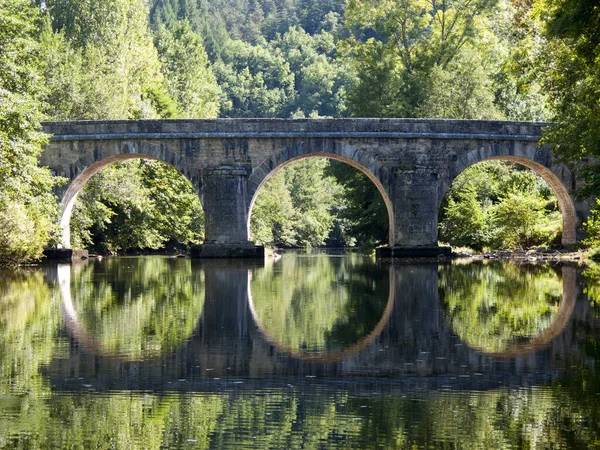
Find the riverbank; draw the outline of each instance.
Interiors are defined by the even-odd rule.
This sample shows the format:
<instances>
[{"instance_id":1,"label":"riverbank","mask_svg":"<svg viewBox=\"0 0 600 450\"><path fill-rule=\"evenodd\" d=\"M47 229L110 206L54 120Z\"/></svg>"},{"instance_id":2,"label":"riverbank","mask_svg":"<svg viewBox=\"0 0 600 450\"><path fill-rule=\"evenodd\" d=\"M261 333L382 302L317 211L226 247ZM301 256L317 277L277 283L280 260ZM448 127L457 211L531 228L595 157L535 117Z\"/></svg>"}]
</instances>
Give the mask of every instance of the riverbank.
<instances>
[{"instance_id":1,"label":"riverbank","mask_svg":"<svg viewBox=\"0 0 600 450\"><path fill-rule=\"evenodd\" d=\"M550 261L557 262L561 261L568 262L581 262L586 260L586 252L582 250L575 251L571 250L541 248L539 249L506 251L499 251L487 252L480 254L455 254L459 257L469 257L475 259L495 259L536 262L537 261Z\"/></svg>"}]
</instances>

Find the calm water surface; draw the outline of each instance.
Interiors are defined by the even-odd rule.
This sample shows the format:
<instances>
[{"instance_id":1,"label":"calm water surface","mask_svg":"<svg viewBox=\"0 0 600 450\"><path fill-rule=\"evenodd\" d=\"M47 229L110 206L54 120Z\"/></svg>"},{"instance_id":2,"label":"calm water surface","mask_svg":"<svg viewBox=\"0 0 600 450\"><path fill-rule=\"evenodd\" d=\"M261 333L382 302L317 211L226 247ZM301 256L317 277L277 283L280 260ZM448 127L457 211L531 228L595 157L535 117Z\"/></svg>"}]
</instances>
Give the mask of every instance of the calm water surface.
<instances>
[{"instance_id":1,"label":"calm water surface","mask_svg":"<svg viewBox=\"0 0 600 450\"><path fill-rule=\"evenodd\" d=\"M594 294L599 291L594 278L572 265L458 261L442 264L410 263L384 264L360 255L285 254L279 262L213 262L161 257L111 258L74 265L49 265L0 274L0 448L141 449L192 448L400 448L531 449L600 447L600 314Z\"/></svg>"}]
</instances>

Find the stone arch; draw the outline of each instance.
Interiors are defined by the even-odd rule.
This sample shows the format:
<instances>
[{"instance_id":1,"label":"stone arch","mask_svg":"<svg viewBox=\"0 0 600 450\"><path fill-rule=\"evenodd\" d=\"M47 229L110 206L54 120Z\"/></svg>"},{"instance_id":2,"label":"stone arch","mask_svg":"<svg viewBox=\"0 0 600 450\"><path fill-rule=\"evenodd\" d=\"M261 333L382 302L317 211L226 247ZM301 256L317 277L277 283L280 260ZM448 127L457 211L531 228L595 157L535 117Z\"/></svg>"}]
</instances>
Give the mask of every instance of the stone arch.
<instances>
[{"instance_id":1,"label":"stone arch","mask_svg":"<svg viewBox=\"0 0 600 450\"><path fill-rule=\"evenodd\" d=\"M250 225L252 210L258 193L263 185L280 170L286 166L300 160L313 157L319 157L333 159L348 164L366 175L376 187L382 197L387 209L389 224L389 244L393 245L395 241L395 220L393 206L388 189L382 180L386 180L387 170L373 157L358 149L335 145L331 145L326 151L313 149L299 145L293 147L292 151L288 150L280 152L262 162L252 173L248 180L247 228L248 236L251 236Z\"/></svg>"},{"instance_id":2,"label":"stone arch","mask_svg":"<svg viewBox=\"0 0 600 450\"><path fill-rule=\"evenodd\" d=\"M191 182L190 177L171 162L167 162L165 159L158 157L141 153L122 153L108 156L93 163L84 168L81 172L74 177L68 185L62 196L60 204L60 215L59 224L61 231L61 244L63 248L71 248L70 229L70 223L72 211L76 200L80 192L93 176L108 166L118 162L122 162L133 159L145 159L157 161L172 165L187 179Z\"/></svg>"},{"instance_id":3,"label":"stone arch","mask_svg":"<svg viewBox=\"0 0 600 450\"><path fill-rule=\"evenodd\" d=\"M550 152L544 149L538 149L534 146L534 151L526 151L519 155L511 154L506 155L500 154L486 154L482 155L480 151L476 150L468 153L464 159L460 160L452 175L451 179L447 183L443 183L438 202L438 212L441 207L442 202L451 184L458 175L471 166L484 161L495 160L506 161L515 164L519 164L531 170L544 179L549 185L553 191L557 199L562 218L562 246L569 246L577 244L577 216L575 204L570 192L563 181L552 169L548 167L551 160Z\"/></svg>"}]
</instances>

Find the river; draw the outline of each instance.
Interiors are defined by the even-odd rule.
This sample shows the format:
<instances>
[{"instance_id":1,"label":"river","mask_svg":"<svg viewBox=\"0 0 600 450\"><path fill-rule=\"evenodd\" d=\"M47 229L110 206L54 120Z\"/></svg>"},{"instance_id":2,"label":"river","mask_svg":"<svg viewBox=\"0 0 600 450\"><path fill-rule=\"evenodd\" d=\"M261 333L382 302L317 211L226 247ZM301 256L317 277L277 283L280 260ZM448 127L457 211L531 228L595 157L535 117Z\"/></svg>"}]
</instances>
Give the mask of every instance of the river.
<instances>
[{"instance_id":1,"label":"river","mask_svg":"<svg viewBox=\"0 0 600 450\"><path fill-rule=\"evenodd\" d=\"M114 257L68 265L44 265L0 273L0 448L143 449L192 448L292 449L349 448L411 448L493 449L589 448L600 445L600 312L589 277L574 264L458 260L442 263L406 262L384 263L355 253L339 254L289 252L277 261L206 261L166 257Z\"/></svg>"}]
</instances>

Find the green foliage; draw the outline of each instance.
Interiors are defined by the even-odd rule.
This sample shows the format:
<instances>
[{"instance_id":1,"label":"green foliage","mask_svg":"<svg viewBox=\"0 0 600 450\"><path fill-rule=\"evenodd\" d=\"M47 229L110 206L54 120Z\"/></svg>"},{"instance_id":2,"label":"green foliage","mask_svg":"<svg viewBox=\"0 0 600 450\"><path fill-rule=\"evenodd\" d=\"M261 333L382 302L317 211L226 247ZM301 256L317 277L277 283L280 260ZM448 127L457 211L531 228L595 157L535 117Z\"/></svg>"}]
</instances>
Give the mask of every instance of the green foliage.
<instances>
[{"instance_id":1,"label":"green foliage","mask_svg":"<svg viewBox=\"0 0 600 450\"><path fill-rule=\"evenodd\" d=\"M322 354L347 349L369 334L381 319L387 304L389 284L386 270L377 269L370 260L356 255L345 258L331 258L324 255L300 258L284 256L281 261L258 270L253 274L251 288L254 309L264 330L276 346L284 350L309 354Z\"/></svg>"},{"instance_id":2,"label":"green foliage","mask_svg":"<svg viewBox=\"0 0 600 450\"><path fill-rule=\"evenodd\" d=\"M345 92L351 81L346 68L336 58L336 43L333 35L324 31L319 34L311 36L302 29L295 26L269 42L263 39L253 44L237 40L231 41L224 47L220 58L213 67L218 81L224 92L222 116L227 117L283 117L328 116L339 117L345 113Z\"/></svg>"},{"instance_id":3,"label":"green foliage","mask_svg":"<svg viewBox=\"0 0 600 450\"><path fill-rule=\"evenodd\" d=\"M489 220L489 216L480 203L478 199L478 192L476 186L472 183L468 182L459 189L449 194L447 201L441 212L440 233L440 240L462 247L466 246L480 250L490 239L486 232L487 227Z\"/></svg>"},{"instance_id":4,"label":"green foliage","mask_svg":"<svg viewBox=\"0 0 600 450\"><path fill-rule=\"evenodd\" d=\"M346 245L350 241L361 247L373 248L387 243L389 235L389 218L387 208L381 195L374 183L363 173L349 165L332 159L325 172L334 177L342 187L340 194L341 198L336 207L336 226L339 236L330 236L330 239L335 239Z\"/></svg>"},{"instance_id":5,"label":"green foliage","mask_svg":"<svg viewBox=\"0 0 600 450\"><path fill-rule=\"evenodd\" d=\"M298 221L296 225L297 241L301 247L315 247L324 245L327 238L333 226L333 220L332 209L341 188L332 177L325 176L325 169L329 163L328 159L320 158L309 158L288 166L285 173L286 183L289 187L291 199L298 211Z\"/></svg>"},{"instance_id":6,"label":"green foliage","mask_svg":"<svg viewBox=\"0 0 600 450\"><path fill-rule=\"evenodd\" d=\"M323 30L335 31L345 11L345 0L263 0L259 2L248 0L198 0L194 1L168 0L152 0L150 18L153 25L164 24L170 29L179 20L186 20L190 22L192 29L202 35L214 60L218 59L224 44L229 37L254 44L263 37L270 41L278 34L284 34L290 27L299 26L303 28L310 34L317 34Z\"/></svg>"},{"instance_id":7,"label":"green foliage","mask_svg":"<svg viewBox=\"0 0 600 450\"><path fill-rule=\"evenodd\" d=\"M294 78L294 96L288 100L281 116L288 117L292 115L296 117L303 116L317 117L318 116L339 117L346 114L345 95L346 90L351 83L351 79L347 68L337 56L337 40L331 32L323 31L312 36L300 27L292 27L286 33L277 37L269 43L274 51L280 51L289 65L289 69Z\"/></svg>"},{"instance_id":8,"label":"green foliage","mask_svg":"<svg viewBox=\"0 0 600 450\"><path fill-rule=\"evenodd\" d=\"M474 348L487 352L499 352L509 350L511 346L536 337L543 333L551 324L558 310L562 293L561 281L550 267L508 265L504 265L502 271L498 271L495 264L471 265L453 265L441 267L439 272L440 300L445 310L445 314L454 332L463 340Z\"/></svg>"},{"instance_id":9,"label":"green foliage","mask_svg":"<svg viewBox=\"0 0 600 450\"><path fill-rule=\"evenodd\" d=\"M547 201L536 192L523 192L509 191L509 193L500 198L500 202L492 210L494 224L498 227L497 236L503 248L528 248L549 243L555 239L560 228L560 214L557 210L554 214L549 214L546 210Z\"/></svg>"},{"instance_id":10,"label":"green foliage","mask_svg":"<svg viewBox=\"0 0 600 450\"><path fill-rule=\"evenodd\" d=\"M280 246L287 247L292 247L298 244L294 227L296 223L298 212L294 206L288 187L285 181L285 169L277 173L265 183L258 195L252 210L251 223L251 232L253 240L258 243L272 247Z\"/></svg>"},{"instance_id":11,"label":"green foliage","mask_svg":"<svg viewBox=\"0 0 600 450\"><path fill-rule=\"evenodd\" d=\"M164 25L160 24L155 35L155 42L162 65L162 72L165 78L169 94L176 102L179 117L200 118L212 118L217 116L219 111L219 99L221 92L212 71L208 66L208 58L205 51L202 38L192 30L188 22L177 22L170 31Z\"/></svg>"},{"instance_id":12,"label":"green foliage","mask_svg":"<svg viewBox=\"0 0 600 450\"><path fill-rule=\"evenodd\" d=\"M324 245L333 227L334 219L332 213L334 206L339 200L341 186L335 182L334 178L326 175L326 167L330 164L326 158L308 158L285 167L265 183L257 195L251 218L251 234L256 242L272 246L281 246L316 247Z\"/></svg>"},{"instance_id":13,"label":"green foliage","mask_svg":"<svg viewBox=\"0 0 600 450\"><path fill-rule=\"evenodd\" d=\"M39 57L39 45L37 41L37 28L40 24L38 11L28 1L16 0L0 0L0 209L0 264L14 264L40 258L44 245L49 242L58 211L55 198L50 191L58 182L47 170L37 166L38 158L47 137L39 131L44 88Z\"/></svg>"},{"instance_id":14,"label":"green foliage","mask_svg":"<svg viewBox=\"0 0 600 450\"><path fill-rule=\"evenodd\" d=\"M189 182L172 167L160 162L141 160L112 165L95 175L86 186L75 205L71 225L72 241L75 246L91 247L102 252L115 252L139 249L158 249L169 241L186 244L199 242L203 239L204 219L199 198Z\"/></svg>"},{"instance_id":15,"label":"green foliage","mask_svg":"<svg viewBox=\"0 0 600 450\"><path fill-rule=\"evenodd\" d=\"M352 35L343 42L342 48L356 80L348 93L348 104L352 114L359 117L430 117L480 119L544 120L547 114L546 95L541 87L538 66L540 56L544 53L538 30L529 18L529 8L526 2L512 2L508 0L446 0L439 2L412 0L397 2L382 0L368 2L355 0L348 2L346 25Z\"/></svg>"},{"instance_id":16,"label":"green foliage","mask_svg":"<svg viewBox=\"0 0 600 450\"><path fill-rule=\"evenodd\" d=\"M492 85L492 80L486 71L484 58L477 52L464 50L444 68L437 64L428 72L430 79L427 89L427 96L417 108L416 116L425 117L430 117L460 119L502 119L502 115L494 104L494 95Z\"/></svg>"},{"instance_id":17,"label":"green foliage","mask_svg":"<svg viewBox=\"0 0 600 450\"><path fill-rule=\"evenodd\" d=\"M100 2L83 2L76 0L50 0L46 2L52 22L53 30L45 29L42 37L46 64L45 77L48 81L49 114L54 118L67 119L131 119L164 117L172 115L172 106L166 96L165 82L161 70L161 65L148 28L147 12L144 0L111 0Z\"/></svg>"},{"instance_id":18,"label":"green foliage","mask_svg":"<svg viewBox=\"0 0 600 450\"><path fill-rule=\"evenodd\" d=\"M227 117L276 117L281 116L283 107L288 99L293 95L294 79L289 67L280 51L273 51L263 40L263 45L254 46L242 41L231 41L229 45L224 49L221 60L215 64L214 69L218 82L227 97L222 103L222 116Z\"/></svg>"},{"instance_id":19,"label":"green foliage","mask_svg":"<svg viewBox=\"0 0 600 450\"><path fill-rule=\"evenodd\" d=\"M486 22L495 11L498 0L448 0L440 2L429 2L421 0L409 0L398 2L379 0L372 2L350 0L347 7L346 24L353 34L346 42L346 52L356 76L356 82L349 94L349 102L354 116L414 117L419 115L447 117L456 114L462 118L480 118L490 110L495 117L492 97L485 87L490 84L488 67L490 58L486 56ZM454 89L460 91L460 95L448 95L447 87L454 78ZM471 70L458 62L462 59L474 67L479 66L477 70ZM433 107L438 104L438 96L442 109ZM485 63L478 62L478 58L485 59Z\"/></svg>"},{"instance_id":20,"label":"green foliage","mask_svg":"<svg viewBox=\"0 0 600 450\"><path fill-rule=\"evenodd\" d=\"M546 50L545 67L552 68L543 72L544 87L551 97L555 123L549 130L545 138L546 142L555 144L557 152L565 159L580 166L580 171L588 183L582 194L593 194L597 196L600 192L600 172L596 159L600 154L600 73L600 48L597 44L600 31L600 19L597 2L586 0L537 0L535 4L536 12L544 27L545 35L550 42Z\"/></svg>"},{"instance_id":21,"label":"green foliage","mask_svg":"<svg viewBox=\"0 0 600 450\"><path fill-rule=\"evenodd\" d=\"M499 9L497 17L492 23L492 31L503 45L497 49L501 55L498 68L492 75L496 99L495 103L497 107L508 120L530 121L546 121L550 116L550 101L542 83L542 79L546 70L547 43L541 32L540 22L534 19L532 12L532 1L520 1L504 2L504 7Z\"/></svg>"},{"instance_id":22,"label":"green foliage","mask_svg":"<svg viewBox=\"0 0 600 450\"><path fill-rule=\"evenodd\" d=\"M587 235L586 239L584 240L584 244L588 245L595 248L600 248L600 199L596 199L596 208L592 211L590 216L583 226L585 231Z\"/></svg>"},{"instance_id":23,"label":"green foliage","mask_svg":"<svg viewBox=\"0 0 600 450\"><path fill-rule=\"evenodd\" d=\"M472 166L459 175L447 193L440 212L440 240L458 246L466 246L478 250L485 248L528 248L541 245L549 245L557 240L562 226L560 213L552 190L543 180L532 171L505 163L496 161L489 161Z\"/></svg>"},{"instance_id":24,"label":"green foliage","mask_svg":"<svg viewBox=\"0 0 600 450\"><path fill-rule=\"evenodd\" d=\"M98 346L102 354L133 360L147 359L172 352L190 338L200 318L204 303L204 281L201 273L193 273L189 260L177 258L147 257L143 258L129 258L125 261L109 258L86 266L73 278L71 290L72 301L82 329Z\"/></svg>"}]
</instances>

